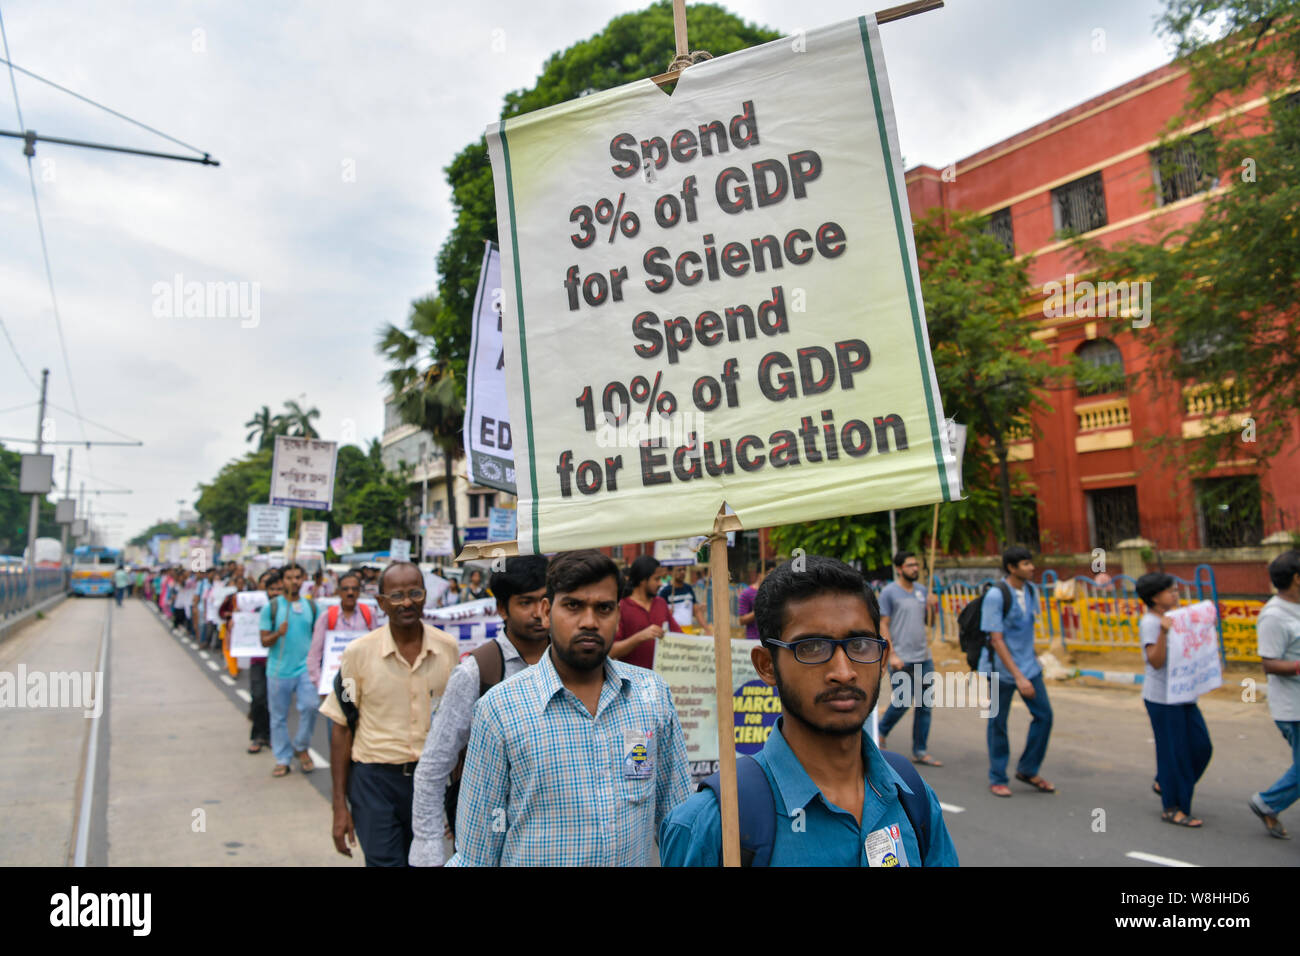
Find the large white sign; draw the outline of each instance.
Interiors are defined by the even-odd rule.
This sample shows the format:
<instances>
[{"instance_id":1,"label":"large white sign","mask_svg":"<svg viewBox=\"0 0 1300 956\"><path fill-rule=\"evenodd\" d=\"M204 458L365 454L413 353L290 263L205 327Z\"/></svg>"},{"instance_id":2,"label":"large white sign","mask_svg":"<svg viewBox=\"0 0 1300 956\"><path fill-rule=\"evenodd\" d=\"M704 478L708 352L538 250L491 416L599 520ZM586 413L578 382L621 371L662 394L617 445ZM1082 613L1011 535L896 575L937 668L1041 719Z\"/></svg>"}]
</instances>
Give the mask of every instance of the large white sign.
<instances>
[{"instance_id":1,"label":"large white sign","mask_svg":"<svg viewBox=\"0 0 1300 956\"><path fill-rule=\"evenodd\" d=\"M249 504L245 538L248 544L256 546L273 546L286 544L288 536L290 513L288 508L275 505Z\"/></svg>"},{"instance_id":2,"label":"large white sign","mask_svg":"<svg viewBox=\"0 0 1300 956\"><path fill-rule=\"evenodd\" d=\"M496 190L504 295L503 336L518 490L519 548L530 554L706 533L724 500L752 528L956 499L960 494L957 463L948 440L929 345L891 97L874 18L864 17L705 61L686 69L670 97L648 79L500 121L486 131Z\"/></svg>"},{"instance_id":3,"label":"large white sign","mask_svg":"<svg viewBox=\"0 0 1300 956\"><path fill-rule=\"evenodd\" d=\"M496 244L488 241L485 248L475 302L475 310L467 384L467 405L465 414L463 439L468 459L467 466L471 482L515 493L516 489L512 434L506 382L502 311L503 305L499 257Z\"/></svg>"},{"instance_id":4,"label":"large white sign","mask_svg":"<svg viewBox=\"0 0 1300 956\"><path fill-rule=\"evenodd\" d=\"M404 539L390 539L390 562L410 562L411 541Z\"/></svg>"},{"instance_id":5,"label":"large white sign","mask_svg":"<svg viewBox=\"0 0 1300 956\"><path fill-rule=\"evenodd\" d=\"M425 532L424 547L426 557L449 556L454 554L451 526L446 524L431 525Z\"/></svg>"},{"instance_id":6,"label":"large white sign","mask_svg":"<svg viewBox=\"0 0 1300 956\"><path fill-rule=\"evenodd\" d=\"M1172 622L1167 637L1167 704L1192 703L1201 695L1220 686L1223 682L1217 626L1217 613L1213 601L1204 601L1168 612Z\"/></svg>"},{"instance_id":7,"label":"large white sign","mask_svg":"<svg viewBox=\"0 0 1300 956\"><path fill-rule=\"evenodd\" d=\"M337 443L313 439L277 436L273 458L270 497L271 504L327 511L332 505L337 448Z\"/></svg>"},{"instance_id":8,"label":"large white sign","mask_svg":"<svg viewBox=\"0 0 1300 956\"><path fill-rule=\"evenodd\" d=\"M326 630L320 680L318 687L319 693L328 694L332 691L335 677L339 669L343 652L350 643L369 632L362 631Z\"/></svg>"}]
</instances>

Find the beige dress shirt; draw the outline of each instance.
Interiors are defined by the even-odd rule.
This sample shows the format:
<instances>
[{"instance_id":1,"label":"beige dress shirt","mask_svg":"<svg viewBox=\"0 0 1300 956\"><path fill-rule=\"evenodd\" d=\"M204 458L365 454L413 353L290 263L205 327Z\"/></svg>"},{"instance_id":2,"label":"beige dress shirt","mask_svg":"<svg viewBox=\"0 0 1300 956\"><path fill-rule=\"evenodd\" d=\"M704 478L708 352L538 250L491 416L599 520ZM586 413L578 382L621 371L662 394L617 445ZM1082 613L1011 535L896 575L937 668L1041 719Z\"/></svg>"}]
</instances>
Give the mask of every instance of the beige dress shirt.
<instances>
[{"instance_id":1,"label":"beige dress shirt","mask_svg":"<svg viewBox=\"0 0 1300 956\"><path fill-rule=\"evenodd\" d=\"M340 672L345 690L349 690L360 714L352 746L352 760L363 763L402 764L419 760L430 725L431 712L459 658L458 640L424 622L424 641L413 666L398 651L388 624L348 644L341 658ZM319 711L336 723L346 726L347 720L335 693L331 691Z\"/></svg>"}]
</instances>

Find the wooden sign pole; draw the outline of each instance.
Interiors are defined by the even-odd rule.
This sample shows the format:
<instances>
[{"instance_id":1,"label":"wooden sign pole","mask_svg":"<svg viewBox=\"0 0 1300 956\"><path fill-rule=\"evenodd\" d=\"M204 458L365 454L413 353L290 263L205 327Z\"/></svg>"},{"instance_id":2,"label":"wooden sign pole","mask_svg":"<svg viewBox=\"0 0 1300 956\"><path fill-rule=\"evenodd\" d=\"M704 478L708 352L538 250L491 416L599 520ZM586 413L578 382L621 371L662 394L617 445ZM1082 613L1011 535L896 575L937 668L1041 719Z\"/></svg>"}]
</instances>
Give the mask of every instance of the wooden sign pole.
<instances>
[{"instance_id":1,"label":"wooden sign pole","mask_svg":"<svg viewBox=\"0 0 1300 956\"><path fill-rule=\"evenodd\" d=\"M298 550L302 519L302 507L295 508L295 527L291 539L291 548L288 548L284 564L286 565L296 562Z\"/></svg>"},{"instance_id":2,"label":"wooden sign pole","mask_svg":"<svg viewBox=\"0 0 1300 956\"><path fill-rule=\"evenodd\" d=\"M737 515L720 510L709 538L715 660L716 717L718 741L723 866L739 867L740 859L733 697L734 689L732 680L727 532L743 530Z\"/></svg>"},{"instance_id":3,"label":"wooden sign pole","mask_svg":"<svg viewBox=\"0 0 1300 956\"><path fill-rule=\"evenodd\" d=\"M927 610L930 597L934 595L935 554L939 513L939 503L935 502L934 509L931 542L929 556L929 585L927 593ZM938 615L937 610L933 615L929 628L929 642L933 642L935 631L938 625Z\"/></svg>"}]
</instances>

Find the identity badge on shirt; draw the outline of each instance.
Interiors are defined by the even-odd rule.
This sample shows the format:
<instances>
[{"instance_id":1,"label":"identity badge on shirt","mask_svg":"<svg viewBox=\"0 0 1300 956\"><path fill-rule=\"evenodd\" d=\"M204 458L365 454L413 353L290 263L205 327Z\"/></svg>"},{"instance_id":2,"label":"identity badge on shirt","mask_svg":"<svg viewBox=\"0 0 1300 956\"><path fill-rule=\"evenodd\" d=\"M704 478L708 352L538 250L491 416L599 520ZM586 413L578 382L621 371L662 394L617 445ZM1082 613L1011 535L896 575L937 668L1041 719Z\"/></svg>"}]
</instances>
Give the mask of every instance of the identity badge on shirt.
<instances>
[{"instance_id":1,"label":"identity badge on shirt","mask_svg":"<svg viewBox=\"0 0 1300 956\"><path fill-rule=\"evenodd\" d=\"M871 832L864 843L869 867L888 867L909 866L905 849L902 842L899 828L896 824Z\"/></svg>"},{"instance_id":2,"label":"identity badge on shirt","mask_svg":"<svg viewBox=\"0 0 1300 956\"><path fill-rule=\"evenodd\" d=\"M648 738L646 734L638 731L624 731L624 757L623 762L624 778L636 780L652 778L654 769L648 745Z\"/></svg>"}]
</instances>

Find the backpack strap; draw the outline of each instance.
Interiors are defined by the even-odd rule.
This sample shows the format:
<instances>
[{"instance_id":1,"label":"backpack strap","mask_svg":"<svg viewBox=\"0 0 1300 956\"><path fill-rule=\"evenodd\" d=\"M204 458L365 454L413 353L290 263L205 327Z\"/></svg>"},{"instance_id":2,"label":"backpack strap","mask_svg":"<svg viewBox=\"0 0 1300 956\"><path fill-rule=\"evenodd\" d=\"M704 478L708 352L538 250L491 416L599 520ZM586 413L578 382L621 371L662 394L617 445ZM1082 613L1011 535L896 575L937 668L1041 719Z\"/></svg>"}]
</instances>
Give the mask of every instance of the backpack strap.
<instances>
[{"instance_id":1,"label":"backpack strap","mask_svg":"<svg viewBox=\"0 0 1300 956\"><path fill-rule=\"evenodd\" d=\"M327 615L327 630L336 630L338 623L342 608L338 605L334 605L328 608Z\"/></svg>"},{"instance_id":2,"label":"backpack strap","mask_svg":"<svg viewBox=\"0 0 1300 956\"><path fill-rule=\"evenodd\" d=\"M494 638L481 644L471 652L479 669L480 679L480 698L486 694L490 689L500 682L504 674L504 653L498 641Z\"/></svg>"},{"instance_id":3,"label":"backpack strap","mask_svg":"<svg viewBox=\"0 0 1300 956\"><path fill-rule=\"evenodd\" d=\"M355 701L351 700L349 696L345 696L340 669L336 674L333 687L334 692L346 719L350 731L355 733L357 722L359 718L359 710L356 705Z\"/></svg>"},{"instance_id":4,"label":"backpack strap","mask_svg":"<svg viewBox=\"0 0 1300 956\"><path fill-rule=\"evenodd\" d=\"M357 606L366 624L366 626L372 629L374 628L374 621L372 613L368 605L358 603Z\"/></svg>"},{"instance_id":5,"label":"backpack strap","mask_svg":"<svg viewBox=\"0 0 1300 956\"><path fill-rule=\"evenodd\" d=\"M776 829L776 810L770 784L761 766L751 756L739 756L736 762L741 861L743 867L765 867L770 864ZM702 780L697 790L710 789L721 804L719 771Z\"/></svg>"},{"instance_id":6,"label":"backpack strap","mask_svg":"<svg viewBox=\"0 0 1300 956\"><path fill-rule=\"evenodd\" d=\"M904 781L912 793L908 793L897 787L897 794L905 814L916 836L921 860L917 865L924 866L924 859L928 854L930 842L929 823L929 803L923 778L907 758L899 753L891 751L879 751L887 762Z\"/></svg>"}]
</instances>

